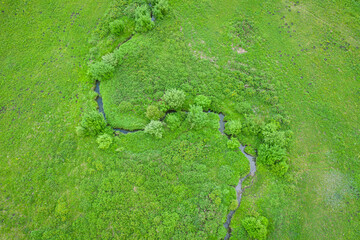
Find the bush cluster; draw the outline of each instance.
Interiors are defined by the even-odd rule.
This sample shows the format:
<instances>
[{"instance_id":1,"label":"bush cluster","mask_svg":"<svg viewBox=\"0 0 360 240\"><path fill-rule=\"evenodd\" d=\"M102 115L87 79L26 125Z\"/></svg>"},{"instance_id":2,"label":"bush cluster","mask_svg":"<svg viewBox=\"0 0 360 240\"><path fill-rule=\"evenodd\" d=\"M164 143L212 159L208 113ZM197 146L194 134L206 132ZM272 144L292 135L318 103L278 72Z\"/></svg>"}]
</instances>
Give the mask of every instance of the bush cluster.
<instances>
[{"instance_id":1,"label":"bush cluster","mask_svg":"<svg viewBox=\"0 0 360 240\"><path fill-rule=\"evenodd\" d=\"M95 136L101 133L105 130L106 124L105 120L102 114L96 111L90 111L92 112L85 113L83 116L81 121L79 125L76 129L78 135L83 136Z\"/></svg>"},{"instance_id":2,"label":"bush cluster","mask_svg":"<svg viewBox=\"0 0 360 240\"><path fill-rule=\"evenodd\" d=\"M162 138L164 131L164 127L163 129L164 124L162 122L153 120L145 127L145 133L147 133L153 135L157 138L159 139Z\"/></svg>"},{"instance_id":3,"label":"bush cluster","mask_svg":"<svg viewBox=\"0 0 360 240\"><path fill-rule=\"evenodd\" d=\"M205 112L203 112L203 110L201 106L193 105L191 105L190 108L187 118L187 120L190 124L191 128L197 128L197 129L201 128L205 126L207 122L207 116Z\"/></svg>"},{"instance_id":4,"label":"bush cluster","mask_svg":"<svg viewBox=\"0 0 360 240\"><path fill-rule=\"evenodd\" d=\"M247 217L241 221L242 225L245 229L249 236L254 239L265 240L268 233L268 229L267 231L268 225L268 219L262 216L260 216L256 218L254 217Z\"/></svg>"},{"instance_id":5,"label":"bush cluster","mask_svg":"<svg viewBox=\"0 0 360 240\"><path fill-rule=\"evenodd\" d=\"M169 107L170 109L179 110L182 106L185 100L185 95L184 91L175 89L171 89L167 91L166 91L163 97L163 99Z\"/></svg>"},{"instance_id":6,"label":"bush cluster","mask_svg":"<svg viewBox=\"0 0 360 240\"><path fill-rule=\"evenodd\" d=\"M139 6L135 11L135 24L136 22L135 30L138 32L146 32L152 29L155 25L151 18L151 14L149 6L144 4L144 5Z\"/></svg>"}]
</instances>

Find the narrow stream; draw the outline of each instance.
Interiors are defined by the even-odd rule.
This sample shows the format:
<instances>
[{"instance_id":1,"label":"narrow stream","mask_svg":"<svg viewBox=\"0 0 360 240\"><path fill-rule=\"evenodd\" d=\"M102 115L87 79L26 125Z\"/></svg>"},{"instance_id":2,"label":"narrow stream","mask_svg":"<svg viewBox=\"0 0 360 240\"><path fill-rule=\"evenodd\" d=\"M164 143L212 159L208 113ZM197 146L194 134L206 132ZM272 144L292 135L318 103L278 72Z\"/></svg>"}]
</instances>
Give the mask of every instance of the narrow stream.
<instances>
[{"instance_id":1,"label":"narrow stream","mask_svg":"<svg viewBox=\"0 0 360 240\"><path fill-rule=\"evenodd\" d=\"M235 188L237 197L238 205L236 209L229 212L226 222L225 221L224 226L228 232L224 238L226 240L231 237L231 227L230 229L231 220L234 214L239 207L241 202L242 194L244 190L242 187L242 183L250 176L254 176L256 171L256 158L246 153L245 151L246 145L240 145L239 149L249 161L250 167L250 173L244 177L240 179L236 187ZM96 80L96 85L94 91L100 95L96 99L98 105L98 109L100 113L102 113L106 121L105 113L103 106L103 101L100 92L100 82ZM230 140L230 136L224 132L225 128L225 120L224 122L225 115L222 113L218 113L220 119L219 122L219 130L222 134L227 136ZM118 128L112 128L116 132L120 132L124 134L132 133L134 132L143 131L143 129L135 130L132 131ZM167 112L161 120L162 122L168 113L175 112L171 110ZM210 113L211 111L206 112Z\"/></svg>"},{"instance_id":2,"label":"narrow stream","mask_svg":"<svg viewBox=\"0 0 360 240\"><path fill-rule=\"evenodd\" d=\"M256 171L256 158L246 153L245 150L246 146L244 145L240 145L239 149L249 161L250 167L250 173L248 174L244 177L240 179L236 187L235 188L237 197L238 205L236 209L231 211L230 212L227 216L227 219L225 223L224 222L224 226L227 230L227 233L224 239L226 240L230 238L231 236L231 227L230 229L231 220L234 214L239 207L240 205L243 191L242 184L249 176L254 176L254 175ZM220 118L219 122L220 128L219 126L219 131L224 135L226 135L230 140L230 136L228 135L224 132L225 128L225 123L224 119L225 115L221 113L219 113L219 118Z\"/></svg>"}]
</instances>

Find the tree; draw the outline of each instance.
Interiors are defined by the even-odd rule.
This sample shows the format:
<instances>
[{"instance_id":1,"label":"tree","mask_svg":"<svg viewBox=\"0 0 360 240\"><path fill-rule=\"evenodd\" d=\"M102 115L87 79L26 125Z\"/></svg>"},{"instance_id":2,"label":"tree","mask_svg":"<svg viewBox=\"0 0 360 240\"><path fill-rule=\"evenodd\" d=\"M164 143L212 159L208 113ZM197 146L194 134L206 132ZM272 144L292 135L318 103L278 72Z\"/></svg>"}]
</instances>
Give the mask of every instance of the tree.
<instances>
[{"instance_id":1,"label":"tree","mask_svg":"<svg viewBox=\"0 0 360 240\"><path fill-rule=\"evenodd\" d=\"M149 120L158 120L164 116L164 113L161 111L160 111L158 107L153 105L151 105L147 107L146 116Z\"/></svg>"},{"instance_id":2,"label":"tree","mask_svg":"<svg viewBox=\"0 0 360 240\"><path fill-rule=\"evenodd\" d=\"M78 134L78 135L85 136L95 136L104 131L106 124L105 120L102 114L96 111L92 111L84 114L80 123L76 130Z\"/></svg>"},{"instance_id":3,"label":"tree","mask_svg":"<svg viewBox=\"0 0 360 240\"><path fill-rule=\"evenodd\" d=\"M191 126L191 128L199 128L203 127L206 123L207 119L207 117L206 113L204 113L201 106L191 105L190 108L190 110L188 114L187 119Z\"/></svg>"},{"instance_id":4,"label":"tree","mask_svg":"<svg viewBox=\"0 0 360 240\"><path fill-rule=\"evenodd\" d=\"M145 133L147 133L153 135L157 138L162 138L164 131L163 127L163 123L159 121L156 121L152 120L145 128Z\"/></svg>"},{"instance_id":5,"label":"tree","mask_svg":"<svg viewBox=\"0 0 360 240\"><path fill-rule=\"evenodd\" d=\"M182 106L185 100L185 95L184 91L175 89L171 89L171 90L166 91L163 97L164 100L170 108L171 109L180 109Z\"/></svg>"},{"instance_id":6,"label":"tree","mask_svg":"<svg viewBox=\"0 0 360 240\"><path fill-rule=\"evenodd\" d=\"M246 218L242 220L242 224L248 234L251 238L262 240L266 239L266 238L268 231L267 229L268 225L268 219L262 216L260 216L256 218L254 217L246 217Z\"/></svg>"}]
</instances>

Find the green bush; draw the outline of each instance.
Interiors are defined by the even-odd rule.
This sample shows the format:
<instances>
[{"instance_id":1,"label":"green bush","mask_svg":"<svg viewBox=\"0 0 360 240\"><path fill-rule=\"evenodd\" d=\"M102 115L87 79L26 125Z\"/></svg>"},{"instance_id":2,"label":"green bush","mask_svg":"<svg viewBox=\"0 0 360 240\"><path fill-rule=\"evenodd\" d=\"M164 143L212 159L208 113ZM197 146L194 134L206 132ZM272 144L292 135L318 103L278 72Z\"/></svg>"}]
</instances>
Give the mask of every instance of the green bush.
<instances>
[{"instance_id":1,"label":"green bush","mask_svg":"<svg viewBox=\"0 0 360 240\"><path fill-rule=\"evenodd\" d=\"M288 165L286 162L287 160L286 155L286 151L285 149L280 147L281 146L273 146L265 144L261 144L258 150L258 156L257 160L258 162L267 166L274 172L280 176L282 176L286 173L288 169Z\"/></svg>"},{"instance_id":2,"label":"green bush","mask_svg":"<svg viewBox=\"0 0 360 240\"><path fill-rule=\"evenodd\" d=\"M118 62L116 57L114 53L109 53L105 55L102 58L103 62L110 65L114 67L116 66Z\"/></svg>"},{"instance_id":3,"label":"green bush","mask_svg":"<svg viewBox=\"0 0 360 240\"><path fill-rule=\"evenodd\" d=\"M242 225L245 229L248 235L252 238L262 240L266 239L268 232L267 227L268 229L268 219L262 216L260 216L256 218L254 217L247 217L241 221Z\"/></svg>"},{"instance_id":4,"label":"green bush","mask_svg":"<svg viewBox=\"0 0 360 240\"><path fill-rule=\"evenodd\" d=\"M235 138L231 138L231 140L228 140L227 145L228 148L231 149L236 149L240 147L240 142Z\"/></svg>"},{"instance_id":5,"label":"green bush","mask_svg":"<svg viewBox=\"0 0 360 240\"><path fill-rule=\"evenodd\" d=\"M112 34L117 36L121 34L121 32L122 34L125 28L125 25L123 21L119 20L116 20L114 21L109 24L110 30Z\"/></svg>"},{"instance_id":6,"label":"green bush","mask_svg":"<svg viewBox=\"0 0 360 240\"><path fill-rule=\"evenodd\" d=\"M191 105L190 108L187 118L187 120L190 124L192 129L193 128L200 128L205 126L207 122L207 117L206 113L204 113L201 106Z\"/></svg>"},{"instance_id":7,"label":"green bush","mask_svg":"<svg viewBox=\"0 0 360 240\"><path fill-rule=\"evenodd\" d=\"M153 105L151 105L147 107L146 116L149 120L157 120L161 119L164 115L165 114L161 111L160 111L158 107Z\"/></svg>"},{"instance_id":8,"label":"green bush","mask_svg":"<svg viewBox=\"0 0 360 240\"><path fill-rule=\"evenodd\" d=\"M172 130L174 130L180 127L181 123L181 119L178 117L176 113L171 113L167 115L165 121L168 127Z\"/></svg>"},{"instance_id":9,"label":"green bush","mask_svg":"<svg viewBox=\"0 0 360 240\"><path fill-rule=\"evenodd\" d=\"M185 100L185 95L184 91L175 89L171 89L166 91L163 97L163 99L171 109L180 109L182 106Z\"/></svg>"},{"instance_id":10,"label":"green bush","mask_svg":"<svg viewBox=\"0 0 360 240\"><path fill-rule=\"evenodd\" d=\"M108 134L101 134L103 135L99 135L96 140L99 145L98 147L101 149L108 149L112 143L113 141L113 137Z\"/></svg>"},{"instance_id":11,"label":"green bush","mask_svg":"<svg viewBox=\"0 0 360 240\"><path fill-rule=\"evenodd\" d=\"M167 0L158 0L153 9L153 13L156 19L161 19L168 13L169 9L169 5Z\"/></svg>"},{"instance_id":12,"label":"green bush","mask_svg":"<svg viewBox=\"0 0 360 240\"><path fill-rule=\"evenodd\" d=\"M194 101L196 105L200 106L204 109L202 110L207 110L209 109L211 104L211 100L207 97L203 95L198 95L195 99L195 101Z\"/></svg>"},{"instance_id":13,"label":"green bush","mask_svg":"<svg viewBox=\"0 0 360 240\"><path fill-rule=\"evenodd\" d=\"M230 120L230 121L226 123L225 130L226 133L230 135L239 136L241 133L242 129L242 125L240 120Z\"/></svg>"},{"instance_id":14,"label":"green bush","mask_svg":"<svg viewBox=\"0 0 360 240\"><path fill-rule=\"evenodd\" d=\"M152 29L155 25L151 18L150 10L149 10L148 6L144 4L136 8L135 13L135 30L138 32L146 32Z\"/></svg>"},{"instance_id":15,"label":"green bush","mask_svg":"<svg viewBox=\"0 0 360 240\"><path fill-rule=\"evenodd\" d=\"M76 130L78 134L78 135L85 136L95 136L104 131L106 124L105 120L102 114L96 111L92 111L83 115L82 120Z\"/></svg>"},{"instance_id":16,"label":"green bush","mask_svg":"<svg viewBox=\"0 0 360 240\"><path fill-rule=\"evenodd\" d=\"M159 121L156 121L152 120L145 128L145 133L147 133L153 135L157 138L162 138L164 131L163 127L163 123Z\"/></svg>"},{"instance_id":17,"label":"green bush","mask_svg":"<svg viewBox=\"0 0 360 240\"><path fill-rule=\"evenodd\" d=\"M114 67L111 65L102 61L101 62L97 62L90 65L89 68L88 74L92 77L92 79L101 81L110 79L112 76L114 71Z\"/></svg>"}]
</instances>

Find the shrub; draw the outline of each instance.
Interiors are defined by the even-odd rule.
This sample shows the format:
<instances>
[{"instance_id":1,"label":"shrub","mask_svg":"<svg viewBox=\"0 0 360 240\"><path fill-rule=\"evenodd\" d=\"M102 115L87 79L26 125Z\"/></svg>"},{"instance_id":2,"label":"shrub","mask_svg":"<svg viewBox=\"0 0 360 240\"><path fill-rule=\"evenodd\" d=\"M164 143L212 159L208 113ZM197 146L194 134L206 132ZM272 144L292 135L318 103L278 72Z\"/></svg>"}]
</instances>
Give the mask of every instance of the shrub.
<instances>
[{"instance_id":1,"label":"shrub","mask_svg":"<svg viewBox=\"0 0 360 240\"><path fill-rule=\"evenodd\" d=\"M153 135L157 138L162 138L164 130L163 127L163 123L159 121L156 121L152 120L145 128L145 133L147 133Z\"/></svg>"},{"instance_id":2,"label":"shrub","mask_svg":"<svg viewBox=\"0 0 360 240\"><path fill-rule=\"evenodd\" d=\"M116 66L118 62L116 57L114 53L109 53L105 55L102 58L103 62L110 65L114 67Z\"/></svg>"},{"instance_id":3,"label":"shrub","mask_svg":"<svg viewBox=\"0 0 360 240\"><path fill-rule=\"evenodd\" d=\"M172 130L174 130L180 127L181 121L181 119L175 114L177 113L172 113L167 115L165 120L166 122L168 127Z\"/></svg>"},{"instance_id":4,"label":"shrub","mask_svg":"<svg viewBox=\"0 0 360 240\"><path fill-rule=\"evenodd\" d=\"M190 110L188 114L187 119L191 126L191 128L200 128L206 125L207 116L206 113L204 113L201 106L191 105L190 108Z\"/></svg>"},{"instance_id":5,"label":"shrub","mask_svg":"<svg viewBox=\"0 0 360 240\"><path fill-rule=\"evenodd\" d=\"M232 120L228 122L227 122L225 127L225 131L226 133L231 135L238 136L241 134L242 129L242 125L240 121L241 120Z\"/></svg>"},{"instance_id":6,"label":"shrub","mask_svg":"<svg viewBox=\"0 0 360 240\"><path fill-rule=\"evenodd\" d=\"M169 8L168 1L166 0L159 0L153 9L153 12L156 19L162 19L168 12Z\"/></svg>"},{"instance_id":7,"label":"shrub","mask_svg":"<svg viewBox=\"0 0 360 240\"><path fill-rule=\"evenodd\" d=\"M171 109L180 109L182 106L185 100L185 95L184 91L175 89L171 89L171 90L166 91L163 97L164 100Z\"/></svg>"},{"instance_id":8,"label":"shrub","mask_svg":"<svg viewBox=\"0 0 360 240\"><path fill-rule=\"evenodd\" d=\"M77 130L78 135L85 136L95 136L104 131L106 124L105 120L102 114L96 111L92 111L83 115L82 120L76 130Z\"/></svg>"},{"instance_id":9,"label":"shrub","mask_svg":"<svg viewBox=\"0 0 360 240\"><path fill-rule=\"evenodd\" d=\"M116 20L114 21L109 24L110 30L112 34L117 36L121 34L121 32L122 34L125 28L124 22L120 20Z\"/></svg>"},{"instance_id":10,"label":"shrub","mask_svg":"<svg viewBox=\"0 0 360 240\"><path fill-rule=\"evenodd\" d=\"M261 240L266 239L267 233L268 233L267 229L268 225L268 219L262 216L256 218L254 217L247 217L241 221L242 225L245 229L248 235L252 238Z\"/></svg>"},{"instance_id":11,"label":"shrub","mask_svg":"<svg viewBox=\"0 0 360 240\"><path fill-rule=\"evenodd\" d=\"M288 165L286 162L286 151L285 149L280 147L281 146L272 146L265 144L261 144L258 150L258 159L257 157L258 162L263 164L271 168L271 170L280 176L282 176L286 173L288 169Z\"/></svg>"},{"instance_id":12,"label":"shrub","mask_svg":"<svg viewBox=\"0 0 360 240\"><path fill-rule=\"evenodd\" d=\"M153 105L151 105L147 107L146 116L149 120L158 120L164 116L164 113L161 111L160 111L158 107Z\"/></svg>"},{"instance_id":13,"label":"shrub","mask_svg":"<svg viewBox=\"0 0 360 240\"><path fill-rule=\"evenodd\" d=\"M97 62L93 64L90 65L89 68L88 74L95 80L97 80L101 81L110 79L112 77L114 69L115 68L111 65L102 61L101 62Z\"/></svg>"},{"instance_id":14,"label":"shrub","mask_svg":"<svg viewBox=\"0 0 360 240\"><path fill-rule=\"evenodd\" d=\"M108 149L112 143L113 142L113 138L108 134L102 134L104 135L99 135L96 140L99 145L98 147L101 149Z\"/></svg>"},{"instance_id":15,"label":"shrub","mask_svg":"<svg viewBox=\"0 0 360 240\"><path fill-rule=\"evenodd\" d=\"M240 142L235 138L231 138L231 140L228 140L227 145L228 148L231 149L236 149L240 147Z\"/></svg>"},{"instance_id":16,"label":"shrub","mask_svg":"<svg viewBox=\"0 0 360 240\"><path fill-rule=\"evenodd\" d=\"M207 97L203 95L198 95L195 99L195 101L194 101L196 105L200 106L204 109L202 110L207 110L209 109L211 104L211 100Z\"/></svg>"},{"instance_id":17,"label":"shrub","mask_svg":"<svg viewBox=\"0 0 360 240\"><path fill-rule=\"evenodd\" d=\"M154 27L154 23L151 18L150 11L147 5L142 5L138 7L137 7L135 11L135 30L138 32L146 32L150 30Z\"/></svg>"}]
</instances>

